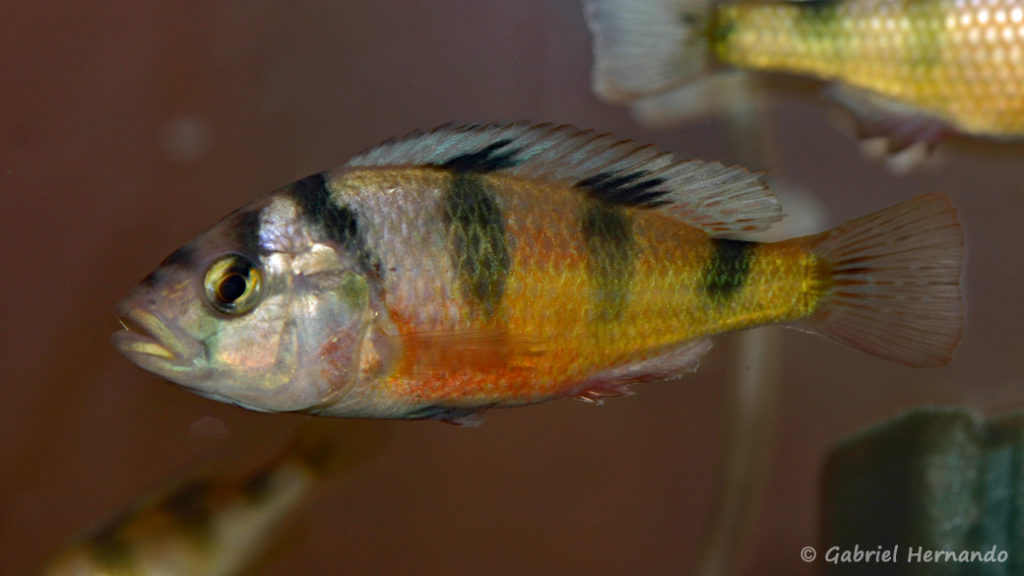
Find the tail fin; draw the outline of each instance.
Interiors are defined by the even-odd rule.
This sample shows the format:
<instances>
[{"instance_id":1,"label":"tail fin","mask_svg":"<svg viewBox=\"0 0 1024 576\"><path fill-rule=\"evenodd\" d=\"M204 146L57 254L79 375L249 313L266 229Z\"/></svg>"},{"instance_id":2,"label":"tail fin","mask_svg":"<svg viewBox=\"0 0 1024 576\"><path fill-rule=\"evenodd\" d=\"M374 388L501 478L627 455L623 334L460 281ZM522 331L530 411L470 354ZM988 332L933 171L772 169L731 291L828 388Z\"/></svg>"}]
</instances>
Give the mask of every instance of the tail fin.
<instances>
[{"instance_id":1,"label":"tail fin","mask_svg":"<svg viewBox=\"0 0 1024 576\"><path fill-rule=\"evenodd\" d=\"M711 6L710 0L584 0L586 18L594 39L593 89L601 97L611 102L622 103L668 91L702 74L708 66L710 56L707 41L707 32Z\"/></svg>"},{"instance_id":2,"label":"tail fin","mask_svg":"<svg viewBox=\"0 0 1024 576\"><path fill-rule=\"evenodd\" d=\"M814 331L872 354L913 366L935 366L947 364L961 336L963 323L963 306L959 284L964 250L963 232L954 207L946 195L927 194L850 222L808 239L813 250L824 258L831 273L831 287L827 299L808 327Z\"/></svg>"}]
</instances>

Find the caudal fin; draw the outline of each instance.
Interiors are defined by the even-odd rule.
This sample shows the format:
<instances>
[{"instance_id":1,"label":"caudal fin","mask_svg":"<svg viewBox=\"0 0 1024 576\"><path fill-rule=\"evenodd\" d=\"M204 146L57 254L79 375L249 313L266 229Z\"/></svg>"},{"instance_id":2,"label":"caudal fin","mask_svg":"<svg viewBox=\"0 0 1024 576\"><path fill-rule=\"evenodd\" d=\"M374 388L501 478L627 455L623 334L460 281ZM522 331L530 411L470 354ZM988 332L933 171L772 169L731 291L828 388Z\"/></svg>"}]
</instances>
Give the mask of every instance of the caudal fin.
<instances>
[{"instance_id":1,"label":"caudal fin","mask_svg":"<svg viewBox=\"0 0 1024 576\"><path fill-rule=\"evenodd\" d=\"M697 77L707 69L709 60L707 32L711 0L584 0L586 20L593 35L594 61L592 79L594 91L601 97L611 102L624 103L665 92Z\"/></svg>"},{"instance_id":2,"label":"caudal fin","mask_svg":"<svg viewBox=\"0 0 1024 576\"><path fill-rule=\"evenodd\" d=\"M813 250L822 257L831 273L831 287L824 303L808 327L814 331L872 354L912 366L935 366L947 364L961 336L963 323L963 306L960 284L964 246L963 232L954 207L946 195L927 194L853 221L808 239Z\"/></svg>"}]
</instances>

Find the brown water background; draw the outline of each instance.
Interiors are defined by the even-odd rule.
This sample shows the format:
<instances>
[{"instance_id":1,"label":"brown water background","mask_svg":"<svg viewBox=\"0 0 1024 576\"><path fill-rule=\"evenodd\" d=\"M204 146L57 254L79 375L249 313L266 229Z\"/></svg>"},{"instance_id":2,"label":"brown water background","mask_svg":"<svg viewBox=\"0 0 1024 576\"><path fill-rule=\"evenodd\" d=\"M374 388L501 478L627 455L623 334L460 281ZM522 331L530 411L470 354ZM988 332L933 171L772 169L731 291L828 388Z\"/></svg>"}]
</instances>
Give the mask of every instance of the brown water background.
<instances>
[{"instance_id":1,"label":"brown water background","mask_svg":"<svg viewBox=\"0 0 1024 576\"><path fill-rule=\"evenodd\" d=\"M148 375L118 356L109 343L115 302L166 255L246 200L312 172L331 167L388 137L452 121L527 120L565 122L654 143L687 157L735 162L736 152L717 119L654 133L639 126L624 109L596 101L589 88L590 43L577 2L504 0L259 2L7 2L0 4L0 471L0 574L23 574L73 533L177 473L226 437L265 454L299 421L295 416L257 414L199 398ZM432 422L392 423L392 444L380 459L324 492L305 517L299 542L264 574L680 574L692 567L718 491L725 409L724 385L733 366L734 337L721 337L698 373L676 382L640 386L637 395L595 408L571 401L489 413L482 428L468 429ZM801 547L816 544L819 467L829 444L873 422L922 403L955 402L992 413L1019 407L1024 396L1024 304L1024 149L958 142L943 147L947 158L938 168L899 179L861 156L848 132L814 92L795 90L778 93L766 113L775 131L772 169L819 197L831 224L934 190L952 195L968 231L968 327L953 364L943 369L911 370L802 333L775 328L785 348L773 466L748 553L745 574L810 574L815 569L798 558Z\"/></svg>"}]
</instances>

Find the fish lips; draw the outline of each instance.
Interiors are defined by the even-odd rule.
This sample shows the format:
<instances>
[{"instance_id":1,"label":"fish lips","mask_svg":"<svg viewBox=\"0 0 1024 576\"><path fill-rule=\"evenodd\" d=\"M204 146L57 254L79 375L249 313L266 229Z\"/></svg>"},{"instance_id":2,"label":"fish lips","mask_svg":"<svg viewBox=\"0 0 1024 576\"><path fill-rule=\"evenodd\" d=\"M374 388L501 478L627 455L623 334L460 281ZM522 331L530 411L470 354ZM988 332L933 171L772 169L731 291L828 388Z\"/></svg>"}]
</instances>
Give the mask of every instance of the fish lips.
<instances>
[{"instance_id":1,"label":"fish lips","mask_svg":"<svg viewBox=\"0 0 1024 576\"><path fill-rule=\"evenodd\" d=\"M118 351L131 361L144 369L176 381L180 379L180 373L189 370L197 353L202 354L201 345L180 337L167 322L149 310L122 302L117 309L117 317L123 329L112 334L112 343ZM179 374L179 378L174 378L173 374Z\"/></svg>"}]
</instances>

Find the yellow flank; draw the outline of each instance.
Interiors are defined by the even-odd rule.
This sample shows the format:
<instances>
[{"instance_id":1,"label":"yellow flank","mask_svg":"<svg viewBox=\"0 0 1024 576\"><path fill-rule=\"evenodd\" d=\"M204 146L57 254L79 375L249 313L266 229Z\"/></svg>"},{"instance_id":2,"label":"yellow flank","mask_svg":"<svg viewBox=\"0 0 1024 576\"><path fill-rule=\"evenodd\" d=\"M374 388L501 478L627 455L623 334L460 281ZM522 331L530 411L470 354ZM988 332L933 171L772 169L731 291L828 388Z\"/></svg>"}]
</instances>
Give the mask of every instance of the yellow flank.
<instances>
[{"instance_id":1,"label":"yellow flank","mask_svg":"<svg viewBox=\"0 0 1024 576\"><path fill-rule=\"evenodd\" d=\"M652 147L566 126L511 124L438 128L382 144L332 171L310 175L243 207L165 259L116 309L123 328L113 339L118 349L139 366L198 393L255 410L303 412L332 417L434 419L463 422L488 407L534 403L569 396L592 400L624 393L630 383L669 378L696 368L711 335L770 323L806 323L818 333L867 352L916 367L947 364L962 332L961 270L963 235L955 209L944 195L925 195L809 237L769 245L710 237L765 229L781 218L781 207L761 174L712 162L678 161ZM708 20L691 13L674 25L699 26Z\"/></svg>"},{"instance_id":2,"label":"yellow flank","mask_svg":"<svg viewBox=\"0 0 1024 576\"><path fill-rule=\"evenodd\" d=\"M813 313L828 285L830 274L801 240L761 244L711 239L701 230L686 225L659 209L613 206L596 200L577 190L495 175L473 175L499 200L510 257L503 289L492 316L479 314L471 298L459 297L463 323L448 334L436 335L437 326L401 326L407 335L402 367L388 382L390 393L448 405L515 404L580 392L579 386L590 374L657 356L674 345L716 333L802 318ZM424 174L432 186L439 176ZM422 301L417 306L439 305Z\"/></svg>"},{"instance_id":3,"label":"yellow flank","mask_svg":"<svg viewBox=\"0 0 1024 576\"><path fill-rule=\"evenodd\" d=\"M718 59L725 64L746 68L807 74L826 80L837 80L930 113L966 132L996 136L1008 136L1024 134L1024 0L965 1L961 0L830 0L821 2L772 2L752 1L721 4L709 34Z\"/></svg>"}]
</instances>

